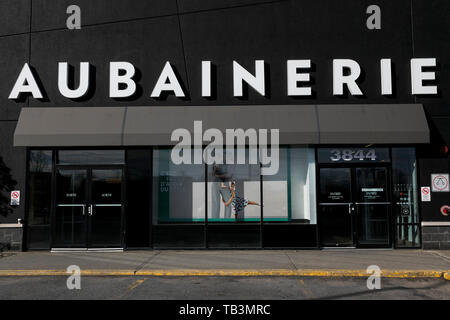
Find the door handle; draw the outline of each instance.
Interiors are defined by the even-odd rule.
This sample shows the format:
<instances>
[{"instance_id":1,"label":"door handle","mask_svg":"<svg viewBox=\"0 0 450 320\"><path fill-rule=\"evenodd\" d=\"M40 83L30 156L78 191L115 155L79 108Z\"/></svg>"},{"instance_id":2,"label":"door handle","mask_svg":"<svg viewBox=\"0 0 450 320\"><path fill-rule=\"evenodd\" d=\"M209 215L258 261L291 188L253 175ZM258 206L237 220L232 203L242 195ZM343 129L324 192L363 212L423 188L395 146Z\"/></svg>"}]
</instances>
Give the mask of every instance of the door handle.
<instances>
[{"instance_id":1,"label":"door handle","mask_svg":"<svg viewBox=\"0 0 450 320\"><path fill-rule=\"evenodd\" d=\"M91 203L88 207L88 215L91 216L92 216L93 212L93 207Z\"/></svg>"},{"instance_id":2,"label":"door handle","mask_svg":"<svg viewBox=\"0 0 450 320\"><path fill-rule=\"evenodd\" d=\"M352 213L355 209L353 204L349 204L349 214L353 214Z\"/></svg>"}]
</instances>

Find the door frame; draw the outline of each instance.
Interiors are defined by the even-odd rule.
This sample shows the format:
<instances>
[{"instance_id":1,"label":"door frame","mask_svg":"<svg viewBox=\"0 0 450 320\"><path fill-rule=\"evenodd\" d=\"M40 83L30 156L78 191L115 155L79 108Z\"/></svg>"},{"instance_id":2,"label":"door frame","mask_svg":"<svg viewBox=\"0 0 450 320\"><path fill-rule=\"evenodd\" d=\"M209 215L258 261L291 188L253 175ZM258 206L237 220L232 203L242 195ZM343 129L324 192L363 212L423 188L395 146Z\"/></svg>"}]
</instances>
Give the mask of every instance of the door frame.
<instances>
[{"instance_id":1,"label":"door frame","mask_svg":"<svg viewBox=\"0 0 450 320\"><path fill-rule=\"evenodd\" d=\"M354 234L355 230L354 221L354 216L352 213L350 216L350 234L352 245L330 246L322 245L322 236L324 233L324 229L320 227L322 226L323 217L321 213L321 206L335 206L348 207L349 211L351 208L352 200L353 180L353 176L352 169L347 166L324 165L322 166L317 166L316 201L317 222L318 228L318 246L322 248L324 247L337 248L354 248L356 247ZM321 186L320 184L321 180L320 170L324 168L327 169L334 169L339 168L348 169L350 172L350 202L344 202L340 203L338 202L334 203L330 202L321 202L320 196L321 192L320 190Z\"/></svg>"},{"instance_id":2,"label":"door frame","mask_svg":"<svg viewBox=\"0 0 450 320\"><path fill-rule=\"evenodd\" d=\"M319 247L323 247L321 243L322 235L322 231L320 227L321 214L319 209L320 205L320 184L321 182L320 169L324 168L328 168L332 169L337 168L349 168L351 176L350 186L351 188L351 202L354 209L351 218L351 224L353 247L340 246L335 248L392 248L394 244L394 235L393 231L394 225L394 218L392 212L393 202L392 187L392 169L391 162L378 162L376 163L343 163L329 164L325 163L321 164L317 163L316 195L317 193L316 202L317 213L318 235L318 243ZM356 202L354 198L356 193L356 173L355 175L356 168L376 168L381 167L386 169L387 176L386 179L387 197L388 209L387 215L388 227L388 245L368 244L360 244L358 240L356 220L357 210L355 203Z\"/></svg>"},{"instance_id":3,"label":"door frame","mask_svg":"<svg viewBox=\"0 0 450 320\"><path fill-rule=\"evenodd\" d=\"M81 247L79 246L67 246L61 247L60 245L55 246L56 219L57 201L57 174L59 170L86 170L87 172L85 203L85 210L88 210L88 204L92 199L92 170L99 169L118 169L122 171L121 192L121 209L120 218L121 222L120 233L120 244L119 248L125 248L126 238L125 240L126 221L125 216L126 208L125 210L126 198L126 165L67 165L55 164L52 177L52 198L50 219L51 235L50 248L80 248L84 249L95 248L117 248L117 246L99 246L91 247L89 237L91 228L89 216L86 211L85 222L85 229L86 234L85 245Z\"/></svg>"},{"instance_id":4,"label":"door frame","mask_svg":"<svg viewBox=\"0 0 450 320\"><path fill-rule=\"evenodd\" d=\"M386 194L387 198L386 201L380 202L374 202L374 204L387 205L387 224L388 222L387 230L388 234L387 237L388 243L385 245L381 244L363 244L359 243L359 239L357 234L355 234L355 243L357 248L393 248L393 238L392 229L394 221L392 215L392 209L393 205L392 201L393 197L391 188L392 182L391 166L389 161L389 163L380 163L363 165L359 164L352 165L352 179L354 183L352 189L352 193L356 192L356 181L357 183L356 170L358 168L386 168ZM358 207L355 201L352 198L355 209L355 218L358 214ZM357 226L355 226L355 233L359 232Z\"/></svg>"}]
</instances>

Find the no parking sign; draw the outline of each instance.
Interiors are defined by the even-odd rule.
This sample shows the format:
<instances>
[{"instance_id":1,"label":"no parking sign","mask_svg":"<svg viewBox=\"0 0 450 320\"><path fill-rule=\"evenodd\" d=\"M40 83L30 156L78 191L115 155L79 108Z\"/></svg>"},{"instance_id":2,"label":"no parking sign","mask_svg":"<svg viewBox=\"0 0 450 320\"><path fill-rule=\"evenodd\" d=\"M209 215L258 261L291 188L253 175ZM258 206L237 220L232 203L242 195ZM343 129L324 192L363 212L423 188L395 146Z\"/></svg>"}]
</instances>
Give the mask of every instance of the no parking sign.
<instances>
[{"instance_id":1,"label":"no parking sign","mask_svg":"<svg viewBox=\"0 0 450 320\"><path fill-rule=\"evenodd\" d=\"M16 190L12 191L11 192L11 205L14 206L18 206L20 203L20 191Z\"/></svg>"},{"instance_id":2,"label":"no parking sign","mask_svg":"<svg viewBox=\"0 0 450 320\"><path fill-rule=\"evenodd\" d=\"M421 198L422 202L430 202L431 200L431 192L430 187L421 187Z\"/></svg>"}]
</instances>

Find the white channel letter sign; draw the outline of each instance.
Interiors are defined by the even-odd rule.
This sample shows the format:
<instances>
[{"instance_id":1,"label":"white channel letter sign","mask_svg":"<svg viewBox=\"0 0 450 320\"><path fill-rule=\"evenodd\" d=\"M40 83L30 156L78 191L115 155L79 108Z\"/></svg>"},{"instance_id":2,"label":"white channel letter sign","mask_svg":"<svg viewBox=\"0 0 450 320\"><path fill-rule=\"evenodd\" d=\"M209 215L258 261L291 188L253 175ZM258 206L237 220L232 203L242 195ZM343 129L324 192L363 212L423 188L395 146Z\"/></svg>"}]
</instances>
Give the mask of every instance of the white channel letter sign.
<instances>
[{"instance_id":1,"label":"white channel letter sign","mask_svg":"<svg viewBox=\"0 0 450 320\"><path fill-rule=\"evenodd\" d=\"M248 88L262 96L266 96L269 86L266 67L267 63L263 60L254 60L246 70L238 61L234 60L228 68L233 72L233 97L240 98L245 96L244 89ZM332 80L329 84L332 95L341 96L347 94L358 96L365 95L359 85L360 76L363 72L363 67L355 59L332 59ZM95 83L90 75L90 63L85 61L74 65L77 76L69 74L69 62L61 61L56 63L58 67L57 83L61 96L71 99L76 99L84 96ZM313 61L309 59L296 60L292 59L286 61L286 95L291 97L300 96L313 96L311 77ZM132 63L125 61L111 61L109 65L109 98L128 98L135 94L137 83L133 78L137 69ZM410 60L410 67L411 95L435 95L439 92L436 83L428 84L424 81L436 80L435 70L428 68L435 68L437 64L436 58L415 58ZM150 98L158 99L163 95L168 93L184 99L189 93L184 90L175 67L167 60L159 71L158 80L154 83L152 88L147 88ZM39 78L38 71L32 68L28 63L24 63L22 69L18 73L15 84L11 90L8 98L12 100L20 99L23 94L29 95L35 99L43 99L43 93L47 90L35 79ZM379 91L381 95L393 95L392 79L394 78L391 58L383 58L378 61L379 66L378 70L380 81ZM201 74L201 96L207 98L211 97L213 61L205 60L200 64ZM78 88L69 88L70 83L78 83ZM78 79L72 79L68 77L78 77Z\"/></svg>"},{"instance_id":2,"label":"white channel letter sign","mask_svg":"<svg viewBox=\"0 0 450 320\"><path fill-rule=\"evenodd\" d=\"M449 181L449 174L431 174L432 190L432 192L450 192Z\"/></svg>"}]
</instances>

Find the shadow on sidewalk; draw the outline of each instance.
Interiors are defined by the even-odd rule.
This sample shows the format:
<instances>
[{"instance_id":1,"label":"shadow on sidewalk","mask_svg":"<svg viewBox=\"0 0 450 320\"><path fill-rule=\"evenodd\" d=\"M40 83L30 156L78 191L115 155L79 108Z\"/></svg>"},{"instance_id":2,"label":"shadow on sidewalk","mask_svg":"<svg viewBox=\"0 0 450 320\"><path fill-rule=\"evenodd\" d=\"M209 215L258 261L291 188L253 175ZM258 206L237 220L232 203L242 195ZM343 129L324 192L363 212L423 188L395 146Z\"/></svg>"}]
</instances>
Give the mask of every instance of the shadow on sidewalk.
<instances>
[{"instance_id":1,"label":"shadow on sidewalk","mask_svg":"<svg viewBox=\"0 0 450 320\"><path fill-rule=\"evenodd\" d=\"M413 295L422 299L432 299L425 295L420 293L419 290L437 289L443 286L448 285L448 281L442 279L442 282L434 284L429 286L417 288L413 288L404 286L397 286L384 289L382 288L378 290L369 290L369 289L352 293L345 294L333 295L311 299L307 300L326 300L343 299L351 297L357 297L361 295L376 295L379 291L379 293L383 292L399 290L402 291L408 291L413 290Z\"/></svg>"}]
</instances>

